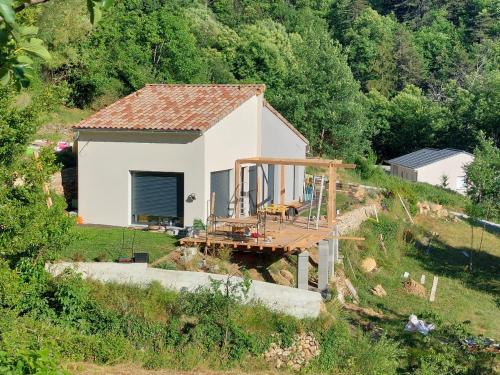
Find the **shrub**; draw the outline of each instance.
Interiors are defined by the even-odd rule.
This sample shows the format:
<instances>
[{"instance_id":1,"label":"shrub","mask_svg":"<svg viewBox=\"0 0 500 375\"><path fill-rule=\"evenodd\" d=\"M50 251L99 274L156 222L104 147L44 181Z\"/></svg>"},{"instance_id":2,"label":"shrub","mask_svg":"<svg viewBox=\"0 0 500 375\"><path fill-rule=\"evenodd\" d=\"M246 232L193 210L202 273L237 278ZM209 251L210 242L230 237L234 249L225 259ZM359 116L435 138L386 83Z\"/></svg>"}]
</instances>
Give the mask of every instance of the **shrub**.
<instances>
[{"instance_id":1,"label":"shrub","mask_svg":"<svg viewBox=\"0 0 500 375\"><path fill-rule=\"evenodd\" d=\"M54 290L52 302L52 306L63 321L74 323L80 323L87 315L87 308L89 304L89 293L90 289L88 285L82 280L81 276L71 271L67 270L61 275L54 279Z\"/></svg>"},{"instance_id":2,"label":"shrub","mask_svg":"<svg viewBox=\"0 0 500 375\"><path fill-rule=\"evenodd\" d=\"M229 262L231 259L233 250L229 247L220 247L217 251L217 256L221 261L225 262Z\"/></svg>"},{"instance_id":3,"label":"shrub","mask_svg":"<svg viewBox=\"0 0 500 375\"><path fill-rule=\"evenodd\" d=\"M328 328L324 331L320 333L320 342L321 352L319 357L311 363L310 369L312 373L322 372L327 373L335 373L339 372L346 373L373 374L396 374L398 366L398 360L401 354L401 351L394 342L383 338L378 341L373 341L359 332L351 332L346 322L342 320L338 320L336 324Z\"/></svg>"},{"instance_id":4,"label":"shrub","mask_svg":"<svg viewBox=\"0 0 500 375\"><path fill-rule=\"evenodd\" d=\"M47 348L43 348L36 350L19 350L13 353L8 353L4 351L0 351L0 373L13 375L36 374L48 374L55 375L64 374L64 372L58 368L57 362L54 359Z\"/></svg>"},{"instance_id":5,"label":"shrub","mask_svg":"<svg viewBox=\"0 0 500 375\"><path fill-rule=\"evenodd\" d=\"M5 262L0 261L0 308L9 308L18 307L21 299L21 292L22 290L21 281L19 277L15 272L11 270Z\"/></svg>"}]
</instances>

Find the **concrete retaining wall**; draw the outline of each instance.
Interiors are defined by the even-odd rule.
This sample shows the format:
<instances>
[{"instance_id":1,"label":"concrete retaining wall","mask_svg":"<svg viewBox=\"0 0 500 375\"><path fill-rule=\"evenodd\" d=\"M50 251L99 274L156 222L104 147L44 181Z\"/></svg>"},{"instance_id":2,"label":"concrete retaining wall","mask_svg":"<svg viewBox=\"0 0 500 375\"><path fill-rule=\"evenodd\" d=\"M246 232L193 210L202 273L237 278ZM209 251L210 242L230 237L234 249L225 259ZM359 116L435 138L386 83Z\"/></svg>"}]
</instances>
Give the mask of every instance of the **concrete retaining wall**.
<instances>
[{"instance_id":1,"label":"concrete retaining wall","mask_svg":"<svg viewBox=\"0 0 500 375\"><path fill-rule=\"evenodd\" d=\"M45 269L55 276L61 273L67 268L71 268L80 273L83 277L105 282L127 283L142 286L146 286L155 281L159 282L163 287L178 291L185 290L194 291L197 287L210 285L210 279L226 281L229 276L198 272L176 271L150 268L144 263L125 264L106 262L95 263L91 262L62 262L47 265ZM321 295L316 292L304 290L258 281L253 281L245 303L259 302L273 310L299 318L314 318L319 316L322 300ZM243 279L236 277L231 277L231 282L239 282Z\"/></svg>"}]
</instances>

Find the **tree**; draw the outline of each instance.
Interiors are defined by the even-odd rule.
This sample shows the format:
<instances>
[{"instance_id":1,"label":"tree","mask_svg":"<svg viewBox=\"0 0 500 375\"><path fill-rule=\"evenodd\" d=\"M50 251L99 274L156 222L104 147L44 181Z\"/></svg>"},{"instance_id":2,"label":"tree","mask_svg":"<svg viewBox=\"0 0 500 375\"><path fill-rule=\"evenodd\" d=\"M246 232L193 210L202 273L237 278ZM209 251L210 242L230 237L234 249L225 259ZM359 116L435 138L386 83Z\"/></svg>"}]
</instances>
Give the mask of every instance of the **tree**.
<instances>
[{"instance_id":1,"label":"tree","mask_svg":"<svg viewBox=\"0 0 500 375\"><path fill-rule=\"evenodd\" d=\"M444 173L441 177L441 184L440 186L445 189L449 188L449 179L447 175L445 174Z\"/></svg>"},{"instance_id":2,"label":"tree","mask_svg":"<svg viewBox=\"0 0 500 375\"><path fill-rule=\"evenodd\" d=\"M390 99L384 99L377 93L369 93L370 116L371 122L377 125L376 136L374 143L379 157L386 159L412 152L421 148L435 146L438 141L437 136L446 123L445 110L438 104L428 99L420 88L410 85Z\"/></svg>"},{"instance_id":3,"label":"tree","mask_svg":"<svg viewBox=\"0 0 500 375\"><path fill-rule=\"evenodd\" d=\"M385 95L391 94L395 87L396 68L393 51L394 39L394 33L396 29L396 22L394 18L390 16L381 16L374 10L370 8L366 8L361 12L360 16L355 19L350 28L345 32L344 43L349 58L349 62L355 78L359 80L366 91L374 89Z\"/></svg>"},{"instance_id":4,"label":"tree","mask_svg":"<svg viewBox=\"0 0 500 375\"><path fill-rule=\"evenodd\" d=\"M57 251L69 241L69 232L74 221L65 212L66 204L62 198L53 195L52 199L54 203L51 207L47 206L43 183L48 181L51 175L56 169L53 152L49 149L44 150L36 162L32 156L25 155L26 145L36 130L43 112L51 107L50 99L41 93L36 97L26 99L24 94L19 95L12 85L0 89L0 247L0 255L3 259L7 259L14 265L23 258L27 257L41 261L48 259Z\"/></svg>"},{"instance_id":5,"label":"tree","mask_svg":"<svg viewBox=\"0 0 500 375\"><path fill-rule=\"evenodd\" d=\"M500 149L496 147L491 139L487 139L481 131L478 141L478 145L474 152L474 161L469 164L465 167L466 175L467 194L475 205L479 208L480 216L491 218L500 218Z\"/></svg>"},{"instance_id":6,"label":"tree","mask_svg":"<svg viewBox=\"0 0 500 375\"><path fill-rule=\"evenodd\" d=\"M356 156L363 155L369 150L371 134L364 107L364 99L359 89L359 85L353 77L346 60L338 46L334 44L320 21L308 22L308 18L304 17L303 27L297 27L300 31L301 37L293 39L293 49L297 62L288 76L283 92L272 91L269 100L309 139L312 154L323 155L353 160Z\"/></svg>"},{"instance_id":7,"label":"tree","mask_svg":"<svg viewBox=\"0 0 500 375\"><path fill-rule=\"evenodd\" d=\"M43 43L41 39L34 37L38 32L38 27L20 25L16 21L16 14L30 7L48 2L49 0L32 0L26 1L4 0L0 0L0 85L6 86L12 78L21 86L28 86L30 81L33 77L33 59L38 57L46 60L50 60L50 55ZM108 9L111 5L113 0L87 0L87 7L90 14L91 22L94 24L98 23L102 16L102 11Z\"/></svg>"}]
</instances>

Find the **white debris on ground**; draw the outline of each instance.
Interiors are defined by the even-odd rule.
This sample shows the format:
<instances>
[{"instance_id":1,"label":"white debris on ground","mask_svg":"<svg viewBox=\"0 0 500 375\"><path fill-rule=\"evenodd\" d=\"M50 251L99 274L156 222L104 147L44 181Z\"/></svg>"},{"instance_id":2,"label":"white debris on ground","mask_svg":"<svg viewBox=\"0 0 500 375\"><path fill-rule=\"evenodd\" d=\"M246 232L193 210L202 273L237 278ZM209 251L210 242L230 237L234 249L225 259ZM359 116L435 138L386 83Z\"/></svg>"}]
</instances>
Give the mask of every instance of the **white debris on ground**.
<instances>
[{"instance_id":1,"label":"white debris on ground","mask_svg":"<svg viewBox=\"0 0 500 375\"><path fill-rule=\"evenodd\" d=\"M435 325L433 324L429 324L422 320L419 320L417 316L413 314L409 316L409 320L405 327L405 331L412 332L418 332L424 335L426 335L431 331L435 329Z\"/></svg>"},{"instance_id":2,"label":"white debris on ground","mask_svg":"<svg viewBox=\"0 0 500 375\"><path fill-rule=\"evenodd\" d=\"M299 335L295 335L294 339L290 347L285 348L281 348L279 344L275 343L272 343L267 351L263 354L266 361L273 364L277 368L288 367L295 370L299 370L304 367L314 358L320 354L320 346L318 342L311 333L306 334L304 333Z\"/></svg>"}]
</instances>

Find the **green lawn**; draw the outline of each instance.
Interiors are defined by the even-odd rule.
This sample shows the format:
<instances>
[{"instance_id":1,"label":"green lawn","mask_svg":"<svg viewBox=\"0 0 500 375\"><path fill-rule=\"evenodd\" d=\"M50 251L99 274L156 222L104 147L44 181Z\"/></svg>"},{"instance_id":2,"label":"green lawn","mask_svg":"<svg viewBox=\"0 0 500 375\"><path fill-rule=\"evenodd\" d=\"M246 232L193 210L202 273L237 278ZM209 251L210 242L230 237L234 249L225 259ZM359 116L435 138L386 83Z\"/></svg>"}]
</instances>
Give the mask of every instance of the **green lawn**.
<instances>
[{"instance_id":1,"label":"green lawn","mask_svg":"<svg viewBox=\"0 0 500 375\"><path fill-rule=\"evenodd\" d=\"M416 217L416 227L410 228L396 223L403 220L405 214L391 212L386 224L378 225L373 222L368 222L363 225L360 233L366 237L365 243L356 245L352 242L342 242L341 246L353 265L355 276L345 261L343 270L356 287L361 298L361 305L381 310L388 318L380 324L395 333L402 330L409 314L421 314L425 312L436 312L447 322L468 322L472 331L477 334L482 334L498 339L500 328L500 239L497 235L485 232L482 240L481 251L478 250L481 239L482 228L475 227L474 242L471 247L471 227L465 222L454 222L423 216ZM409 294L402 288L403 272L409 272L412 279L419 282L423 273L426 277L427 298L420 298ZM376 273L364 274L359 267L361 260L368 256L375 258L379 267ZM428 299L434 275L439 277L435 303ZM388 294L384 297L375 297L370 292L370 288L380 283ZM387 255L379 248L378 233L383 233L386 239ZM430 232L436 232L440 235L433 241L429 253L427 253L427 239ZM468 271L469 258L464 255L463 251L473 255L473 272ZM411 238L403 239L405 231Z\"/></svg>"},{"instance_id":2,"label":"green lawn","mask_svg":"<svg viewBox=\"0 0 500 375\"><path fill-rule=\"evenodd\" d=\"M75 239L71 245L61 254L61 259L75 259L82 257L86 260L94 260L98 257L110 261L115 261L121 256L130 257L132 252L132 245L135 252L148 252L150 257L151 262L167 254L175 248L177 239L163 233L158 233L139 230L132 230L124 228L105 227L95 226L80 225L75 228ZM79 253L78 257L74 255Z\"/></svg>"}]
</instances>

